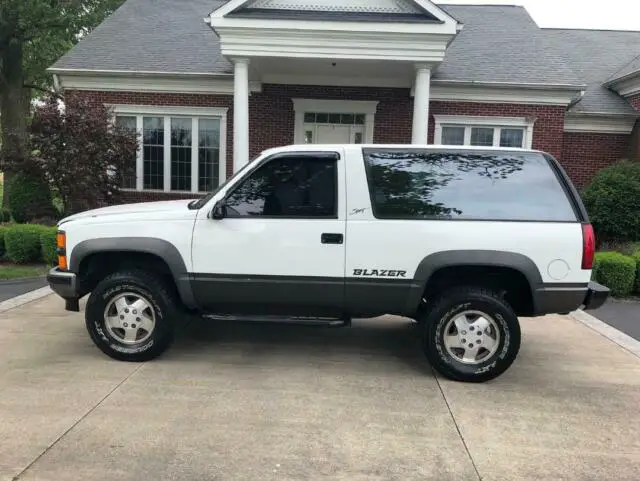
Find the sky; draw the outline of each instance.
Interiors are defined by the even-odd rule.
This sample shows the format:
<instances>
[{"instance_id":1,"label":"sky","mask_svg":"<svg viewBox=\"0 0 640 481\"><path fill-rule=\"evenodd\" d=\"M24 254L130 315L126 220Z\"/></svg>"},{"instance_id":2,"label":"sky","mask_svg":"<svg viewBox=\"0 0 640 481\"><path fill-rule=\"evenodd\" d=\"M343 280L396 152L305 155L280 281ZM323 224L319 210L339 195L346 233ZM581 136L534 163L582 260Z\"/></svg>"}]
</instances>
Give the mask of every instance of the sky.
<instances>
[{"instance_id":1,"label":"sky","mask_svg":"<svg viewBox=\"0 0 640 481\"><path fill-rule=\"evenodd\" d=\"M451 4L496 4L521 5L526 8L539 26L551 28L573 28L631 30L640 31L640 0L607 0L603 2L590 2L583 0L437 0L436 3Z\"/></svg>"}]
</instances>

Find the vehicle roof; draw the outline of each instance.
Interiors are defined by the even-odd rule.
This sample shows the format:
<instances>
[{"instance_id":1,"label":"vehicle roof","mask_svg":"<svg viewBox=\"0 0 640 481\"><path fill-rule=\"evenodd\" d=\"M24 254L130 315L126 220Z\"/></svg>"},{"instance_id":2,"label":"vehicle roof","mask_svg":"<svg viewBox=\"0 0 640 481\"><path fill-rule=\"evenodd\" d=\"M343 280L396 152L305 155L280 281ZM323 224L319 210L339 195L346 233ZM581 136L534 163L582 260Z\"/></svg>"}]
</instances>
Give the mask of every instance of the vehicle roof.
<instances>
[{"instance_id":1,"label":"vehicle roof","mask_svg":"<svg viewBox=\"0 0 640 481\"><path fill-rule=\"evenodd\" d=\"M427 150L440 151L444 150L481 151L532 153L543 153L542 151L533 149L498 147L471 146L449 145L417 144L292 144L284 146L268 149L262 152L262 154L268 154L281 152L302 151L328 151L338 149L350 150L371 149Z\"/></svg>"}]
</instances>

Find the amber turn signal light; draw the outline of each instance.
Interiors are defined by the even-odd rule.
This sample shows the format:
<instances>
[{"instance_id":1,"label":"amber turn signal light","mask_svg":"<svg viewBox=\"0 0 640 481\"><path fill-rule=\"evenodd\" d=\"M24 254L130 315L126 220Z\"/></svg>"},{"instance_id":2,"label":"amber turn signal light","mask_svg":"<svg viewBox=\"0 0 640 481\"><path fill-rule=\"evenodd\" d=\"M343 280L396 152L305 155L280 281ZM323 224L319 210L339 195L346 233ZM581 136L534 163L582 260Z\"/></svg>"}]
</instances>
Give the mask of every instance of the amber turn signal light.
<instances>
[{"instance_id":1,"label":"amber turn signal light","mask_svg":"<svg viewBox=\"0 0 640 481\"><path fill-rule=\"evenodd\" d=\"M66 234L62 231L58 231L56 238L57 251L58 255L58 267L63 270L66 270L68 266L67 262L66 251Z\"/></svg>"}]
</instances>

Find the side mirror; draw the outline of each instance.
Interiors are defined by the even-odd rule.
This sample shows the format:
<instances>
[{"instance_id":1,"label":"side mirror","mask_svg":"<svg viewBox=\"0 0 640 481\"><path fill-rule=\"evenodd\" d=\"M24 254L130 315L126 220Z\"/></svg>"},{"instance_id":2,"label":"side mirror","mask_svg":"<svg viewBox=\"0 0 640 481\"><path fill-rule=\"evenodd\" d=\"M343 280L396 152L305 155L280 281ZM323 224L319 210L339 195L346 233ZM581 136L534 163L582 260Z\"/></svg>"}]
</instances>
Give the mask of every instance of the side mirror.
<instances>
[{"instance_id":1,"label":"side mirror","mask_svg":"<svg viewBox=\"0 0 640 481\"><path fill-rule=\"evenodd\" d=\"M220 220L225 218L227 214L227 210L223 199L215 204L211 213L211 217L216 220Z\"/></svg>"}]
</instances>

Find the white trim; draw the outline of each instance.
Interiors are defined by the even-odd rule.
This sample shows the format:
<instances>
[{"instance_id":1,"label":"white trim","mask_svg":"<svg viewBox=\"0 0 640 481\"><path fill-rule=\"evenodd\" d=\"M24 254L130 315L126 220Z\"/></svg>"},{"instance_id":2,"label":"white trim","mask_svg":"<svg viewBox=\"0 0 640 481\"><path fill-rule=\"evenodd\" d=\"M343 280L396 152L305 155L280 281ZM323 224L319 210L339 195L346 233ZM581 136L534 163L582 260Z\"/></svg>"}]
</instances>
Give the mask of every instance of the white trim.
<instances>
[{"instance_id":1,"label":"white trim","mask_svg":"<svg viewBox=\"0 0 640 481\"><path fill-rule=\"evenodd\" d=\"M581 310L570 313L570 317L588 327L608 339L633 355L640 358L640 341L635 339L607 324L595 317Z\"/></svg>"},{"instance_id":2,"label":"white trim","mask_svg":"<svg viewBox=\"0 0 640 481\"><path fill-rule=\"evenodd\" d=\"M177 194L194 193L201 194L198 190L199 176L198 153L199 143L199 119L203 118L218 119L220 123L219 128L219 184L223 183L226 179L227 130L228 108L218 107L171 107L123 104L104 104L113 110L114 115L136 116L136 130L142 135L144 116L157 116L163 118L165 131L164 140L164 180L163 189L144 189L143 174L144 165L143 156L143 149L139 147L136 159L136 189L121 189L127 191L160 192ZM191 191L171 191L171 117L192 117L192 174Z\"/></svg>"},{"instance_id":3,"label":"white trim","mask_svg":"<svg viewBox=\"0 0 640 481\"><path fill-rule=\"evenodd\" d=\"M573 133L584 132L604 133L613 134L631 134L638 118L634 116L625 117L600 115L574 115L568 114L565 116L564 131Z\"/></svg>"},{"instance_id":4,"label":"white trim","mask_svg":"<svg viewBox=\"0 0 640 481\"><path fill-rule=\"evenodd\" d=\"M563 87L544 89L527 86L490 86L482 85L476 86L449 84L433 81L431 88L431 101L447 101L458 102L463 101L481 103L501 103L546 105L567 106L573 101L580 97L581 93L578 87Z\"/></svg>"},{"instance_id":5,"label":"white trim","mask_svg":"<svg viewBox=\"0 0 640 481\"><path fill-rule=\"evenodd\" d=\"M111 109L117 114L121 114L142 115L146 114L150 115L175 116L211 116L215 117L227 115L228 108L224 107L193 107L159 106L140 105L128 104L104 104Z\"/></svg>"},{"instance_id":6,"label":"white trim","mask_svg":"<svg viewBox=\"0 0 640 481\"><path fill-rule=\"evenodd\" d=\"M613 84L612 83L612 88L616 90L619 94L626 97L640 93L640 75L637 74L632 77L626 78Z\"/></svg>"},{"instance_id":7,"label":"white trim","mask_svg":"<svg viewBox=\"0 0 640 481\"><path fill-rule=\"evenodd\" d=\"M375 101L339 100L313 99L293 98L295 116L294 131L294 144L300 144L304 143L304 114L308 112L344 113L365 114L364 138L363 143L373 143L375 116L379 102Z\"/></svg>"},{"instance_id":8,"label":"white trim","mask_svg":"<svg viewBox=\"0 0 640 481\"><path fill-rule=\"evenodd\" d=\"M438 145L442 143L442 127L451 125L465 127L465 134L464 145L470 145L470 132L472 127L480 126L491 127L498 129L505 127L508 128L522 128L525 130L522 148L531 149L533 144L533 129L536 119L532 118L520 117L474 116L450 115L434 115L435 123L434 142ZM499 133L494 132L494 146L498 148L500 139Z\"/></svg>"},{"instance_id":9,"label":"white trim","mask_svg":"<svg viewBox=\"0 0 640 481\"><path fill-rule=\"evenodd\" d=\"M73 74L68 75L58 74L60 88L68 90L128 91L135 92L180 93L191 93L232 95L234 90L233 85L233 75L218 76L186 75L182 77L167 77L160 74L156 75L140 76L140 72L130 72L121 76L114 76L96 71L95 72L81 75ZM250 82L250 92L260 92L263 86L258 82Z\"/></svg>"},{"instance_id":10,"label":"white trim","mask_svg":"<svg viewBox=\"0 0 640 481\"><path fill-rule=\"evenodd\" d=\"M364 77L322 76L266 73L260 77L263 84L303 85L339 86L373 87L382 88L386 87L391 88L410 88L412 84L412 79L400 77L392 78L370 77Z\"/></svg>"}]
</instances>

